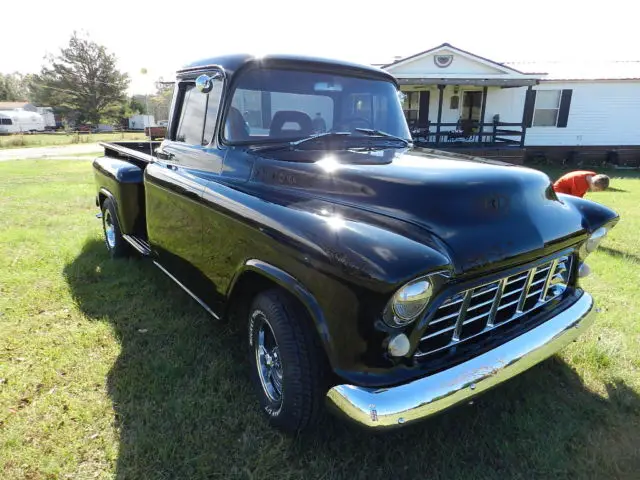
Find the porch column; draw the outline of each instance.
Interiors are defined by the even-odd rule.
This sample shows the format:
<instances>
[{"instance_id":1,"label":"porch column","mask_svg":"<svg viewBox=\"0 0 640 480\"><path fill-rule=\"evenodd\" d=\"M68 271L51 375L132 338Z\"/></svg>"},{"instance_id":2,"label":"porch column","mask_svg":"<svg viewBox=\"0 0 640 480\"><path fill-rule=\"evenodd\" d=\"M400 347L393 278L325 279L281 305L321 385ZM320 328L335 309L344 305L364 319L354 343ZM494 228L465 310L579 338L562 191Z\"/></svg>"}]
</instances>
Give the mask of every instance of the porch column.
<instances>
[{"instance_id":1,"label":"porch column","mask_svg":"<svg viewBox=\"0 0 640 480\"><path fill-rule=\"evenodd\" d=\"M525 97L525 105L523 109L522 126L521 124L522 133L520 141L520 148L524 148L526 132L528 122L527 119L530 114L531 114L534 107L532 100L531 102L533 90L531 85L529 85L526 92Z\"/></svg>"},{"instance_id":2,"label":"porch column","mask_svg":"<svg viewBox=\"0 0 640 480\"><path fill-rule=\"evenodd\" d=\"M483 126L485 119L486 106L486 102L488 87L483 85L482 98L481 109L480 122L478 136L478 141L483 144Z\"/></svg>"},{"instance_id":3,"label":"porch column","mask_svg":"<svg viewBox=\"0 0 640 480\"><path fill-rule=\"evenodd\" d=\"M443 101L443 93L445 86L439 84L438 87L439 91L438 108L437 118L436 141L437 146L440 142L440 135L442 111Z\"/></svg>"}]
</instances>

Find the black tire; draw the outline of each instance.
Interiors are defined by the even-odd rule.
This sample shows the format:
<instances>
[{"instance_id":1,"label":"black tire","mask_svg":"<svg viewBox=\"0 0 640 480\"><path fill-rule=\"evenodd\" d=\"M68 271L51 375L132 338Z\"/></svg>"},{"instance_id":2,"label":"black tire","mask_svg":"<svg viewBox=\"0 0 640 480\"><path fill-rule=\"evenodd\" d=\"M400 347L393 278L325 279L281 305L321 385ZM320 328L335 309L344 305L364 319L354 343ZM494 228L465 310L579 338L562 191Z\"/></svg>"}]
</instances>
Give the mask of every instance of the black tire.
<instances>
[{"instance_id":1,"label":"black tire","mask_svg":"<svg viewBox=\"0 0 640 480\"><path fill-rule=\"evenodd\" d=\"M289 433L296 433L313 426L317 421L323 409L324 399L327 389L327 375L329 370L325 355L320 345L312 323L304 309L285 292L279 289L273 289L261 293L256 296L249 311L249 323L250 361L253 379L261 408L271 425L282 431ZM279 401L268 394L261 378L261 361L258 354L261 325L266 338L267 325L275 338L278 355L273 354L281 368L281 393Z\"/></svg>"},{"instance_id":2,"label":"black tire","mask_svg":"<svg viewBox=\"0 0 640 480\"><path fill-rule=\"evenodd\" d=\"M112 258L119 258L127 256L130 252L130 245L123 239L116 213L115 203L109 197L103 202L102 209L102 221L105 244Z\"/></svg>"}]
</instances>

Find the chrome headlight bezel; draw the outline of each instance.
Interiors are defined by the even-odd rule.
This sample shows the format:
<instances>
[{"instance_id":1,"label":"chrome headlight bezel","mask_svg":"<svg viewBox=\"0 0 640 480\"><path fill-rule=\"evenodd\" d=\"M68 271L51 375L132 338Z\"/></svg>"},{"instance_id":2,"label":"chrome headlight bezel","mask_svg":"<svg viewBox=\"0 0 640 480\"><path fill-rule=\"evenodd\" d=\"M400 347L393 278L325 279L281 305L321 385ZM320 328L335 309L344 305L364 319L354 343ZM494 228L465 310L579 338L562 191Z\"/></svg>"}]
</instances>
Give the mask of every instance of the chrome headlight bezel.
<instances>
[{"instance_id":1,"label":"chrome headlight bezel","mask_svg":"<svg viewBox=\"0 0 640 480\"><path fill-rule=\"evenodd\" d=\"M397 290L386 305L383 315L384 322L389 326L395 328L400 328L405 327L415 321L423 313L432 297L434 288L434 283L430 277L424 276L413 280L407 283Z\"/></svg>"},{"instance_id":2,"label":"chrome headlight bezel","mask_svg":"<svg viewBox=\"0 0 640 480\"><path fill-rule=\"evenodd\" d=\"M583 259L592 253L597 250L598 247L607 234L609 230L605 227L600 227L590 234L586 241L584 242L580 248L580 257Z\"/></svg>"}]
</instances>

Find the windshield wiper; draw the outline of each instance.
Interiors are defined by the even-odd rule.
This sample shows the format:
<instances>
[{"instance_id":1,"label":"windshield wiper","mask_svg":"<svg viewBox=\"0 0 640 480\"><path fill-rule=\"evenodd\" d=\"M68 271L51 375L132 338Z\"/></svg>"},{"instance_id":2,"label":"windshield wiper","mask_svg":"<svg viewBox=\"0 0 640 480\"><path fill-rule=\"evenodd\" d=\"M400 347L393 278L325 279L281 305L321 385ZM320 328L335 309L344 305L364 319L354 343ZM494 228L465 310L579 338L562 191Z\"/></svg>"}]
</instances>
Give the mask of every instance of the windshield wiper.
<instances>
[{"instance_id":1,"label":"windshield wiper","mask_svg":"<svg viewBox=\"0 0 640 480\"><path fill-rule=\"evenodd\" d=\"M260 146L253 149L259 151L278 150L285 149L289 149L293 150L306 143L321 139L324 139L332 137L339 137L350 136L352 132L326 132L317 134L297 140L270 145Z\"/></svg>"},{"instance_id":2,"label":"windshield wiper","mask_svg":"<svg viewBox=\"0 0 640 480\"><path fill-rule=\"evenodd\" d=\"M374 129L364 128L355 128L355 130L369 136L374 136L387 138L396 140L402 142L404 146L409 146L410 142L406 139L390 134L386 132Z\"/></svg>"},{"instance_id":3,"label":"windshield wiper","mask_svg":"<svg viewBox=\"0 0 640 480\"><path fill-rule=\"evenodd\" d=\"M290 142L290 145L294 148L306 143L311 142L318 139L330 137L342 137L351 135L351 132L341 131L343 132L326 132L307 137L296 141Z\"/></svg>"},{"instance_id":4,"label":"windshield wiper","mask_svg":"<svg viewBox=\"0 0 640 480\"><path fill-rule=\"evenodd\" d=\"M284 141L267 145L254 147L253 151L259 151L290 150L294 150L305 144L318 140L325 139L348 137L353 136L352 132L344 131L337 132L326 132L309 136L295 141ZM401 142L404 147L408 146L410 142L407 140L379 130L364 128L355 128L354 130L364 134L370 137L378 137Z\"/></svg>"}]
</instances>

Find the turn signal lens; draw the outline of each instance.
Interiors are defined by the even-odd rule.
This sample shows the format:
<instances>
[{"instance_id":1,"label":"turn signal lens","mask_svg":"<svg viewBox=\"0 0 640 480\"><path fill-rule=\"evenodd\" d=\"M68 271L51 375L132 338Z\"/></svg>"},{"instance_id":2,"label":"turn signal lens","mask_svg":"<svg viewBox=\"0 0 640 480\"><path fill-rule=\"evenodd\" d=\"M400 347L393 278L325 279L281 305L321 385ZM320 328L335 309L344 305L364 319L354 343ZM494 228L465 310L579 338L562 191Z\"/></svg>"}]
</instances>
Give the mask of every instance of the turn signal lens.
<instances>
[{"instance_id":1,"label":"turn signal lens","mask_svg":"<svg viewBox=\"0 0 640 480\"><path fill-rule=\"evenodd\" d=\"M578 276L578 277L583 278L591 274L591 270L587 263L582 263L579 265Z\"/></svg>"},{"instance_id":2,"label":"turn signal lens","mask_svg":"<svg viewBox=\"0 0 640 480\"><path fill-rule=\"evenodd\" d=\"M388 351L391 356L397 357L406 356L410 349L410 342L408 338L405 334L401 333L391 338L388 344Z\"/></svg>"}]
</instances>

